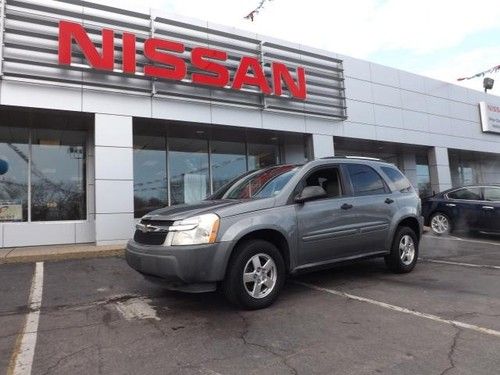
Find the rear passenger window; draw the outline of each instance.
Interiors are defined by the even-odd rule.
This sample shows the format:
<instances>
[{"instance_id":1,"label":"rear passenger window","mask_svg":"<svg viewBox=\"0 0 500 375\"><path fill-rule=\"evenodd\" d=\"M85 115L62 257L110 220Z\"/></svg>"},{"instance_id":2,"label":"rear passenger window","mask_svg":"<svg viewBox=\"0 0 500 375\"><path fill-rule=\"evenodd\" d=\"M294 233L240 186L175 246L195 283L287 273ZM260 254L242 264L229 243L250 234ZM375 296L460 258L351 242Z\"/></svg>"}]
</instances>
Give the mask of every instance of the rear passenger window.
<instances>
[{"instance_id":1,"label":"rear passenger window","mask_svg":"<svg viewBox=\"0 0 500 375\"><path fill-rule=\"evenodd\" d=\"M486 201L499 202L500 202L500 188L490 187L486 187L484 190L484 197Z\"/></svg>"},{"instance_id":2,"label":"rear passenger window","mask_svg":"<svg viewBox=\"0 0 500 375\"><path fill-rule=\"evenodd\" d=\"M396 189L397 190L401 192L407 192L412 191L412 187L410 183L406 177L398 170L394 168L388 167L381 167L382 170L387 176L394 184Z\"/></svg>"},{"instance_id":3,"label":"rear passenger window","mask_svg":"<svg viewBox=\"0 0 500 375\"><path fill-rule=\"evenodd\" d=\"M480 188L464 188L449 193L447 194L449 198L453 199L462 200L481 200L481 193Z\"/></svg>"},{"instance_id":4,"label":"rear passenger window","mask_svg":"<svg viewBox=\"0 0 500 375\"><path fill-rule=\"evenodd\" d=\"M350 177L355 195L369 195L382 194L386 192L385 186L383 180L375 170L365 165L359 164L346 164L347 169Z\"/></svg>"}]
</instances>

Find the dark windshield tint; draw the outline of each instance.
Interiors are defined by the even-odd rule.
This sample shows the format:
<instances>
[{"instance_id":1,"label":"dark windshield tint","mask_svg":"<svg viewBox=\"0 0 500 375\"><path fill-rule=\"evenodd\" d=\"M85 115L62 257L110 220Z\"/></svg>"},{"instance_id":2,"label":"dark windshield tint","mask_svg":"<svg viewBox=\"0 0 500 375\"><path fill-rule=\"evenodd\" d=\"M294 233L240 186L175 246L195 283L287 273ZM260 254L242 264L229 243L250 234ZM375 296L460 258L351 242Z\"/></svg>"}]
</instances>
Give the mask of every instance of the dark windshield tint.
<instances>
[{"instance_id":1,"label":"dark windshield tint","mask_svg":"<svg viewBox=\"0 0 500 375\"><path fill-rule=\"evenodd\" d=\"M246 174L228 184L215 193L210 199L236 199L267 198L277 195L297 172L301 167L290 165L278 166L255 171Z\"/></svg>"},{"instance_id":2,"label":"dark windshield tint","mask_svg":"<svg viewBox=\"0 0 500 375\"><path fill-rule=\"evenodd\" d=\"M365 165L357 164L347 164L346 166L349 173L354 191L354 194L359 196L380 194L385 193L385 186L383 182L381 177L372 168Z\"/></svg>"}]
</instances>

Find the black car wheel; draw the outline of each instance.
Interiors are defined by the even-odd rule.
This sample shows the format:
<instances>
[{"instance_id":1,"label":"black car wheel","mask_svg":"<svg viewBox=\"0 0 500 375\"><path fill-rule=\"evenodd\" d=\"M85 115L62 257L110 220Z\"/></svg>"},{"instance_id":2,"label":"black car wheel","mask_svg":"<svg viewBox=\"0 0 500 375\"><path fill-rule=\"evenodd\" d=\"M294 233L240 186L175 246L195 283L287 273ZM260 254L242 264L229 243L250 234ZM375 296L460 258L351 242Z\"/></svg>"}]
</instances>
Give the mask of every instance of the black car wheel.
<instances>
[{"instance_id":1,"label":"black car wheel","mask_svg":"<svg viewBox=\"0 0 500 375\"><path fill-rule=\"evenodd\" d=\"M440 236L442 235L446 235L450 233L452 228L450 219L447 215L440 212L435 212L431 217L430 222L430 226L433 233Z\"/></svg>"},{"instance_id":2,"label":"black car wheel","mask_svg":"<svg viewBox=\"0 0 500 375\"><path fill-rule=\"evenodd\" d=\"M399 227L395 234L390 254L385 257L386 264L391 271L395 273L407 273L413 270L418 260L419 246L419 241L417 236L411 228L407 227Z\"/></svg>"},{"instance_id":3,"label":"black car wheel","mask_svg":"<svg viewBox=\"0 0 500 375\"><path fill-rule=\"evenodd\" d=\"M223 283L223 290L226 297L232 303L249 310L265 308L272 304L277 298L281 290L285 280L285 266L282 255L277 248L273 244L263 240L251 240L241 244L235 249L235 253L228 266L226 277Z\"/></svg>"}]
</instances>

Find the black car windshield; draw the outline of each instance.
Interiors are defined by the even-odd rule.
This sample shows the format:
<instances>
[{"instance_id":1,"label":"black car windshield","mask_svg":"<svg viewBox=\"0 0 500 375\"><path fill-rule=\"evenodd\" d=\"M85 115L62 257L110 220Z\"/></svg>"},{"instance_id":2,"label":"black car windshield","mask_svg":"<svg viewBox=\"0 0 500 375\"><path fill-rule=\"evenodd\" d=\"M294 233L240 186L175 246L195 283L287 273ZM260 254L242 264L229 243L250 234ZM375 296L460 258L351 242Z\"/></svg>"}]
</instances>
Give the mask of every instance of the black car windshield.
<instances>
[{"instance_id":1,"label":"black car windshield","mask_svg":"<svg viewBox=\"0 0 500 375\"><path fill-rule=\"evenodd\" d=\"M212 195L209 199L253 199L268 198L277 195L302 166L290 165L282 165L250 172L239 177L224 186Z\"/></svg>"}]
</instances>

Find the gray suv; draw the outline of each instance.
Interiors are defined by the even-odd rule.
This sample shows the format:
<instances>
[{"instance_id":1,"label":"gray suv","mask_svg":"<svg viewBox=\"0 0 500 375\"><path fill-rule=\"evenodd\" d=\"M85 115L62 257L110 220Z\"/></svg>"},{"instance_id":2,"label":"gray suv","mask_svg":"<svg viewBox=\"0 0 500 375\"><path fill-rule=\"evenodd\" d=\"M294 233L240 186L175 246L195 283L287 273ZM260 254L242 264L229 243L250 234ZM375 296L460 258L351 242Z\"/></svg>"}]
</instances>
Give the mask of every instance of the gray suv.
<instances>
[{"instance_id":1,"label":"gray suv","mask_svg":"<svg viewBox=\"0 0 500 375\"><path fill-rule=\"evenodd\" d=\"M330 266L340 262L383 256L389 269L397 273L408 273L415 267L418 257L418 247L422 229L421 206L420 199L404 175L392 164L365 158L333 157L309 162L304 165L280 165L249 172L228 183L207 199L198 203L163 208L145 215L137 226L134 238L127 243L126 258L129 265L150 280L171 289L189 292L214 291L219 285L230 301L244 308L255 309L267 307L275 301L283 286L286 276Z\"/></svg>"}]
</instances>

